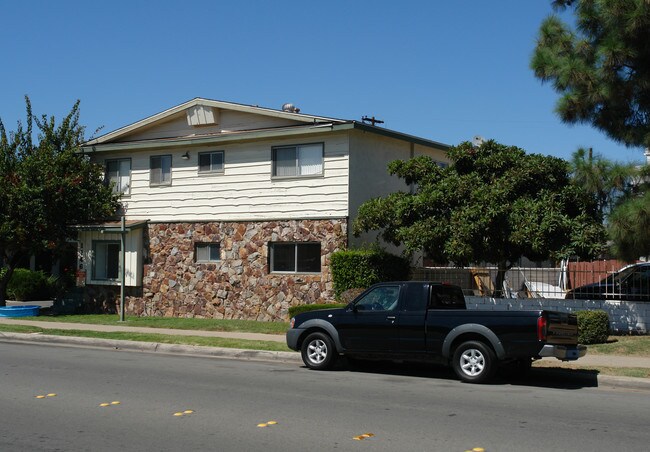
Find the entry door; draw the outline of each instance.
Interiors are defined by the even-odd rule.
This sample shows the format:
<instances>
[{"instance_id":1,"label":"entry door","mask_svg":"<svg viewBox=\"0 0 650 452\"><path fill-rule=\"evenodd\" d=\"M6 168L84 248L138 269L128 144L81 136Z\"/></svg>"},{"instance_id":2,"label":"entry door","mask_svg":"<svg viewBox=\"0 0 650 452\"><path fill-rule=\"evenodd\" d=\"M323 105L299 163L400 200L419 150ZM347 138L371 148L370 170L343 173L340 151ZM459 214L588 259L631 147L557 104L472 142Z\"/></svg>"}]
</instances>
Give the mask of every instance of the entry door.
<instances>
[{"instance_id":1,"label":"entry door","mask_svg":"<svg viewBox=\"0 0 650 452\"><path fill-rule=\"evenodd\" d=\"M400 295L400 285L394 284L389 284L376 287L355 302L354 307L345 312L338 326L339 335L344 347L349 351L358 352L389 352L397 349L398 343L398 310Z\"/></svg>"}]
</instances>

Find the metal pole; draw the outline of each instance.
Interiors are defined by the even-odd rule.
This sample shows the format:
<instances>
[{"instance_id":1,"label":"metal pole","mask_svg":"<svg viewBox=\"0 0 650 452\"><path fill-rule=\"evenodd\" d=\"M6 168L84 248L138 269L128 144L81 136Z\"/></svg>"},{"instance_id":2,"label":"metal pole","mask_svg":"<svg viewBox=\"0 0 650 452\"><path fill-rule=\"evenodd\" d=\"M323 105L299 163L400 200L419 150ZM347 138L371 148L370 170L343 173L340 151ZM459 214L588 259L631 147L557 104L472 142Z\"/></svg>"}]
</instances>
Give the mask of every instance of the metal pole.
<instances>
[{"instance_id":1,"label":"metal pole","mask_svg":"<svg viewBox=\"0 0 650 452\"><path fill-rule=\"evenodd\" d=\"M126 232L125 227L125 217L126 216L122 215L121 220L121 229L120 233L121 241L121 279L120 308L120 322L125 322L125 236Z\"/></svg>"}]
</instances>

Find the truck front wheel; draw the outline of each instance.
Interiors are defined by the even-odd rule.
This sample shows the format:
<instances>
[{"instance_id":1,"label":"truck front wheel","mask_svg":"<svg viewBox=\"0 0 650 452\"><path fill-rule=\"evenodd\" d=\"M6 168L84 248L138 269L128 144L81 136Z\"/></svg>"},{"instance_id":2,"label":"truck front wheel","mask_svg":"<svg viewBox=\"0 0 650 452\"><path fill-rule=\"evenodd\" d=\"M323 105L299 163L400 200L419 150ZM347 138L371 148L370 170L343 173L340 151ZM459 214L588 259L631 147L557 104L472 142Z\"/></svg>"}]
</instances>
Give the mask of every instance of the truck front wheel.
<instances>
[{"instance_id":1,"label":"truck front wheel","mask_svg":"<svg viewBox=\"0 0 650 452\"><path fill-rule=\"evenodd\" d=\"M320 370L330 369L334 364L338 355L332 340L327 333L315 332L308 335L302 343L301 352L302 359L306 366L311 369Z\"/></svg>"},{"instance_id":2,"label":"truck front wheel","mask_svg":"<svg viewBox=\"0 0 650 452\"><path fill-rule=\"evenodd\" d=\"M468 341L461 344L455 349L452 360L452 365L453 369L459 378L464 382L477 383L482 383L492 377L497 367L497 361L496 356L492 349L482 342L476 341Z\"/></svg>"}]
</instances>

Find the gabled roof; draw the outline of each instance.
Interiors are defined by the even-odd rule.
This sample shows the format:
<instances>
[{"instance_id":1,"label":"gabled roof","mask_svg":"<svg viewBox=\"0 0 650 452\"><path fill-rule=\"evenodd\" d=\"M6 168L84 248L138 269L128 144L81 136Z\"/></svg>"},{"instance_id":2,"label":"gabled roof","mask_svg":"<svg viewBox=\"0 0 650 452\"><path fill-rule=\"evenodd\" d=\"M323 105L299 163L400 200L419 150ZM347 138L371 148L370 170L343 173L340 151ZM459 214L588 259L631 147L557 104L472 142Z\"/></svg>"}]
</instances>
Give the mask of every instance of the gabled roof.
<instances>
[{"instance_id":1,"label":"gabled roof","mask_svg":"<svg viewBox=\"0 0 650 452\"><path fill-rule=\"evenodd\" d=\"M331 123L345 123L351 121L279 110L250 105L206 99L197 97L191 100L141 120L108 133L84 143L85 146L101 144L115 140L136 130L166 119L195 106L203 106L255 114L278 118L291 120L308 124Z\"/></svg>"},{"instance_id":2,"label":"gabled roof","mask_svg":"<svg viewBox=\"0 0 650 452\"><path fill-rule=\"evenodd\" d=\"M161 147L175 147L190 144L196 145L296 135L321 131L334 131L355 129L410 142L425 146L446 150L450 146L442 143L353 120L347 120L307 114L202 98L197 97L191 100L86 142L82 145L82 150L88 152L101 152L130 149ZM244 129L215 132L208 130L194 132L189 136L174 136L129 140L129 136L158 123L162 123L196 107L205 107L264 116L292 122L261 129Z\"/></svg>"}]
</instances>

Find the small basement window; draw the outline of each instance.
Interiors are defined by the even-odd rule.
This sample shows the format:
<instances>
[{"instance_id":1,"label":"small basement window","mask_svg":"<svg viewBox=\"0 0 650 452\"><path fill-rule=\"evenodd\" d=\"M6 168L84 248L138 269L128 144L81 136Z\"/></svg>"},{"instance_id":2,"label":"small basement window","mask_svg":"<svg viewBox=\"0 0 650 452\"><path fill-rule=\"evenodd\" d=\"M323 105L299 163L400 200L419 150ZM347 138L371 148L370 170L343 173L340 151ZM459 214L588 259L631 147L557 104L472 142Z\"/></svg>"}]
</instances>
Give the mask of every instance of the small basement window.
<instances>
[{"instance_id":1,"label":"small basement window","mask_svg":"<svg viewBox=\"0 0 650 452\"><path fill-rule=\"evenodd\" d=\"M220 255L220 245L217 243L197 243L195 246L195 260L197 263L208 262L216 262L221 260Z\"/></svg>"}]
</instances>

